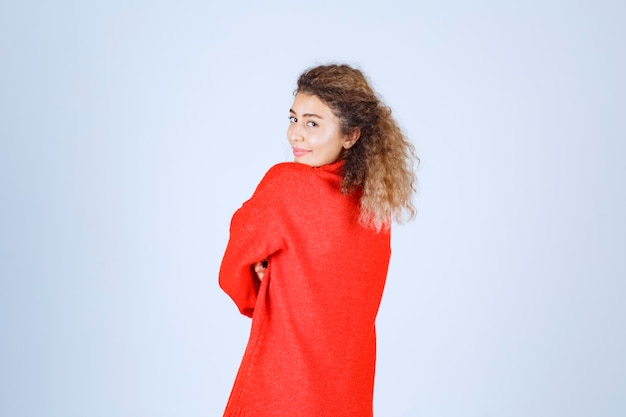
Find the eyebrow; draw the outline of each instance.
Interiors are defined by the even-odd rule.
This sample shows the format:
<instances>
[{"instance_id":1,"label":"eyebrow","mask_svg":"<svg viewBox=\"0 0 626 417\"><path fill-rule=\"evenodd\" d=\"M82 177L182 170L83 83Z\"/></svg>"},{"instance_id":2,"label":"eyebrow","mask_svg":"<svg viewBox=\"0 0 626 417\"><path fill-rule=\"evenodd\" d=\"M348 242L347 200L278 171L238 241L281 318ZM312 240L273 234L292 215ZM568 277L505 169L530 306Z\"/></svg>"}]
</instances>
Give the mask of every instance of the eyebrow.
<instances>
[{"instance_id":1,"label":"eyebrow","mask_svg":"<svg viewBox=\"0 0 626 417\"><path fill-rule=\"evenodd\" d=\"M303 117L313 117L324 120L322 119L324 118L316 114L312 113L306 113L301 116ZM289 112L295 114L293 115L297 115L297 113L292 109L290 109Z\"/></svg>"}]
</instances>

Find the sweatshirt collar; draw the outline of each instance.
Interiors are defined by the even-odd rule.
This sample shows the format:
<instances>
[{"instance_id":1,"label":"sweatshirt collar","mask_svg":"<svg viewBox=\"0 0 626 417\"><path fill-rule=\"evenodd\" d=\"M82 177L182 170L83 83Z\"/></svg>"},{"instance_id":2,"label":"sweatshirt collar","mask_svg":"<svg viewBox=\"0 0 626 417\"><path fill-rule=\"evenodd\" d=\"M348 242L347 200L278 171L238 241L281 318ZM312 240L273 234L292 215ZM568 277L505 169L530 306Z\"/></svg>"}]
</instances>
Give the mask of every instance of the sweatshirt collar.
<instances>
[{"instance_id":1,"label":"sweatshirt collar","mask_svg":"<svg viewBox=\"0 0 626 417\"><path fill-rule=\"evenodd\" d=\"M341 159L337 161L330 164L324 165L320 167L316 168L317 169L321 171L327 172L338 175L342 176L343 174L343 170L345 163L345 159Z\"/></svg>"}]
</instances>

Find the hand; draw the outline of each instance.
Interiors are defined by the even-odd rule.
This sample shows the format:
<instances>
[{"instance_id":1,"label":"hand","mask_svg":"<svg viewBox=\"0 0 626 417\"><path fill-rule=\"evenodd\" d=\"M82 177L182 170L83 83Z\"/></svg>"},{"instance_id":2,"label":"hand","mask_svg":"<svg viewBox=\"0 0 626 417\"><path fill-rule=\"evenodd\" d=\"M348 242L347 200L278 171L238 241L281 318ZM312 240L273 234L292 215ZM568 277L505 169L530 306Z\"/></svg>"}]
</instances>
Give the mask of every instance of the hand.
<instances>
[{"instance_id":1,"label":"hand","mask_svg":"<svg viewBox=\"0 0 626 417\"><path fill-rule=\"evenodd\" d=\"M254 270L259 280L262 281L264 275L268 265L268 261L269 260L265 259L264 260L257 262L254 266Z\"/></svg>"}]
</instances>

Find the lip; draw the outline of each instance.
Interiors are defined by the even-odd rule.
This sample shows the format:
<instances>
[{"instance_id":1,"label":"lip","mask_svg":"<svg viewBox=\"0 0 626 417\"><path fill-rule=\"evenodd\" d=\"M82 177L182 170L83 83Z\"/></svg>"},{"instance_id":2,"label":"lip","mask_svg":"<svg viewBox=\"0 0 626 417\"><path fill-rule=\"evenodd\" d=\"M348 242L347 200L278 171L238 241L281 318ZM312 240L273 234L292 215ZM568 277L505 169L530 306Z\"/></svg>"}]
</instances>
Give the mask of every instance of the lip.
<instances>
[{"instance_id":1,"label":"lip","mask_svg":"<svg viewBox=\"0 0 626 417\"><path fill-rule=\"evenodd\" d=\"M295 148L292 148L293 155L296 157L302 156L312 151L309 150L300 148L293 147Z\"/></svg>"}]
</instances>

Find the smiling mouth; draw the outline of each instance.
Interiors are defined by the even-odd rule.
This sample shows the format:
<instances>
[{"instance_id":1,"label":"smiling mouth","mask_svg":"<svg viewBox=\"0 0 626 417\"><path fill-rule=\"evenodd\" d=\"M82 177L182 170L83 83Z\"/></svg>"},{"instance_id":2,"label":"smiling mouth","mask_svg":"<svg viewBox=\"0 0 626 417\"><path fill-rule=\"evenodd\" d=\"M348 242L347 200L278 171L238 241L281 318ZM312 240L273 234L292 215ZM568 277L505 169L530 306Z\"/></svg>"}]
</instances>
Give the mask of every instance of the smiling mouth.
<instances>
[{"instance_id":1,"label":"smiling mouth","mask_svg":"<svg viewBox=\"0 0 626 417\"><path fill-rule=\"evenodd\" d=\"M299 157L297 156L302 156L312 151L300 148L292 148L293 154L294 156Z\"/></svg>"}]
</instances>

